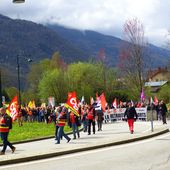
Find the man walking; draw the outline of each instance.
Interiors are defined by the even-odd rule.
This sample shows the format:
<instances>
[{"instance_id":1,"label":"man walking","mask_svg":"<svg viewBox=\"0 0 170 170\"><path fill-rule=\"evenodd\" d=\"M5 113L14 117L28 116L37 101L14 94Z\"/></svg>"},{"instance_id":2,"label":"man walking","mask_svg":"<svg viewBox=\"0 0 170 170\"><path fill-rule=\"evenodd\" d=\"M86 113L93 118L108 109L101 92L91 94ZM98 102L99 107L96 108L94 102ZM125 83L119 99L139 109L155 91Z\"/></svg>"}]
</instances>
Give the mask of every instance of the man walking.
<instances>
[{"instance_id":1,"label":"man walking","mask_svg":"<svg viewBox=\"0 0 170 170\"><path fill-rule=\"evenodd\" d=\"M3 148L1 152L0 151L0 155L4 155L7 147L8 145L11 148L12 152L13 154L16 148L8 141L8 135L11 127L10 127L12 124L12 120L8 114L7 116L6 109L4 108L0 108L0 130L1 138L3 142Z\"/></svg>"},{"instance_id":2,"label":"man walking","mask_svg":"<svg viewBox=\"0 0 170 170\"><path fill-rule=\"evenodd\" d=\"M161 114L162 118L163 124L167 124L166 119L167 108L166 105L163 100L161 100L158 107L159 113Z\"/></svg>"},{"instance_id":3,"label":"man walking","mask_svg":"<svg viewBox=\"0 0 170 170\"><path fill-rule=\"evenodd\" d=\"M67 134L65 134L64 129L64 127L66 124L67 119L66 108L62 108L62 112L60 114L58 122L59 130L57 139L57 143L55 144L60 144L60 140L62 136L67 140L67 143L69 143L71 139L70 136L69 138Z\"/></svg>"}]
</instances>

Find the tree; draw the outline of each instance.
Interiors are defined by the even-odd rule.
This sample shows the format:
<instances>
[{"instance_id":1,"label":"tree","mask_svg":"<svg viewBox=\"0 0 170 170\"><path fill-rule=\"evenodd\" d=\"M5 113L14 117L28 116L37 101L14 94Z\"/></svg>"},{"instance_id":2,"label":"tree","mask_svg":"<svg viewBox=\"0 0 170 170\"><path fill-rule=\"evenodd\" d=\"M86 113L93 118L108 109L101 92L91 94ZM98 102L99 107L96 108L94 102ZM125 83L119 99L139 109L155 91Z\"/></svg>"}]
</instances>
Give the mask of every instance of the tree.
<instances>
[{"instance_id":1,"label":"tree","mask_svg":"<svg viewBox=\"0 0 170 170\"><path fill-rule=\"evenodd\" d=\"M53 96L56 100L59 103L64 102L66 101L67 93L67 82L65 80L64 72L59 69L56 68L56 69L46 71L43 76L39 83L38 88L40 98L46 100L44 99L48 99L49 96Z\"/></svg>"},{"instance_id":2,"label":"tree","mask_svg":"<svg viewBox=\"0 0 170 170\"><path fill-rule=\"evenodd\" d=\"M146 63L144 57L147 44L145 40L144 34L144 30L143 26L139 20L135 18L131 20L127 20L124 25L124 32L125 38L127 42L123 47L121 53L119 57L119 68L123 74L121 75L124 75L124 81L125 81L128 88L134 96L139 97L139 95L143 87L145 79L146 71Z\"/></svg>"},{"instance_id":3,"label":"tree","mask_svg":"<svg viewBox=\"0 0 170 170\"><path fill-rule=\"evenodd\" d=\"M67 66L63 59L61 57L59 52L55 52L52 57L50 63L50 67L53 68L58 68L62 70L66 70Z\"/></svg>"},{"instance_id":4,"label":"tree","mask_svg":"<svg viewBox=\"0 0 170 170\"><path fill-rule=\"evenodd\" d=\"M166 84L168 85L163 86L160 90L158 94L158 98L161 99L163 99L166 103L170 102L170 84Z\"/></svg>"}]
</instances>

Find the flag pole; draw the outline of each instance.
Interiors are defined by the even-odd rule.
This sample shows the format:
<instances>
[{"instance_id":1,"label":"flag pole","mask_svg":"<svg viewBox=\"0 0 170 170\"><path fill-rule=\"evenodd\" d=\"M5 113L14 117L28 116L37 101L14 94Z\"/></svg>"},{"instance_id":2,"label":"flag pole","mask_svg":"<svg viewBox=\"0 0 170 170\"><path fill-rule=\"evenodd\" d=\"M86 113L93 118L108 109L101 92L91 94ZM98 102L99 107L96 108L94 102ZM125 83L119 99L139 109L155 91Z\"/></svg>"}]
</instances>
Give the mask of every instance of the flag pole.
<instances>
[{"instance_id":1,"label":"flag pole","mask_svg":"<svg viewBox=\"0 0 170 170\"><path fill-rule=\"evenodd\" d=\"M154 106L152 102L151 104L151 132L155 131L154 130L153 125L153 108Z\"/></svg>"}]
</instances>

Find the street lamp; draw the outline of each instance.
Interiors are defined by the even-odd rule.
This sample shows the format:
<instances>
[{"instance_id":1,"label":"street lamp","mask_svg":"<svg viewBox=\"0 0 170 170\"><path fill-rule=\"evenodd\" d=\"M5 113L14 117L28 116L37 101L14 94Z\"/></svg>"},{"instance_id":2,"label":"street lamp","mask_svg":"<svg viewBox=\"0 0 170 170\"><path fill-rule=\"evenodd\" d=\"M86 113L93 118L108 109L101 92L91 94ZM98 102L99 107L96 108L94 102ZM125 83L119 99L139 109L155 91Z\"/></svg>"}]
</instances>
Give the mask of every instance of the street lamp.
<instances>
[{"instance_id":1,"label":"street lamp","mask_svg":"<svg viewBox=\"0 0 170 170\"><path fill-rule=\"evenodd\" d=\"M19 55L17 55L17 70L18 84L18 101L19 107L21 104L21 94L20 81L20 68ZM28 60L26 61L30 63L32 62L32 59L28 58L24 58Z\"/></svg>"},{"instance_id":2,"label":"street lamp","mask_svg":"<svg viewBox=\"0 0 170 170\"><path fill-rule=\"evenodd\" d=\"M17 70L18 84L18 99L19 107L21 104L21 97L20 84L20 68L19 59L19 55L17 55Z\"/></svg>"},{"instance_id":3,"label":"street lamp","mask_svg":"<svg viewBox=\"0 0 170 170\"><path fill-rule=\"evenodd\" d=\"M24 3L26 1L24 0L13 0L13 3Z\"/></svg>"},{"instance_id":4,"label":"street lamp","mask_svg":"<svg viewBox=\"0 0 170 170\"><path fill-rule=\"evenodd\" d=\"M18 82L18 90L19 92L18 97L19 107L21 103L21 99L20 88L20 68L19 61L19 57L17 54L17 68ZM25 0L13 0L13 3L17 3L15 4L20 3L25 3Z\"/></svg>"}]
</instances>

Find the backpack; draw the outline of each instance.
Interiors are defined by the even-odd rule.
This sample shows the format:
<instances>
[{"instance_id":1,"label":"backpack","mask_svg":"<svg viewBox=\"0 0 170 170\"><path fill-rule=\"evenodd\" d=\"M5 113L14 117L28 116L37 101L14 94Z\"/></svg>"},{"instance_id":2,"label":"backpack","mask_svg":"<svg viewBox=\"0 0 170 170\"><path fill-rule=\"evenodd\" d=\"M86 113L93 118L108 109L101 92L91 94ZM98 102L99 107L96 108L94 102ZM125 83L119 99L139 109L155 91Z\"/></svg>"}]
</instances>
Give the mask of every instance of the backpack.
<instances>
[{"instance_id":1,"label":"backpack","mask_svg":"<svg viewBox=\"0 0 170 170\"><path fill-rule=\"evenodd\" d=\"M12 129L12 118L10 116L6 115L5 114L5 118L4 116L6 126L10 127L8 128L11 129Z\"/></svg>"}]
</instances>

